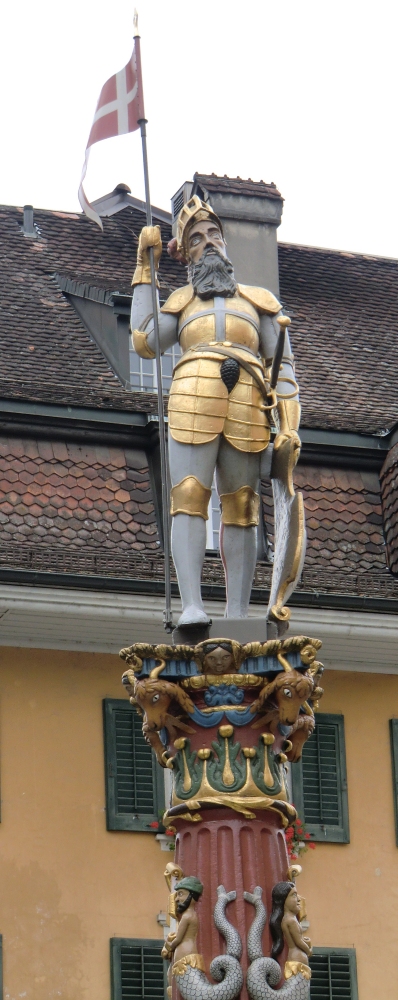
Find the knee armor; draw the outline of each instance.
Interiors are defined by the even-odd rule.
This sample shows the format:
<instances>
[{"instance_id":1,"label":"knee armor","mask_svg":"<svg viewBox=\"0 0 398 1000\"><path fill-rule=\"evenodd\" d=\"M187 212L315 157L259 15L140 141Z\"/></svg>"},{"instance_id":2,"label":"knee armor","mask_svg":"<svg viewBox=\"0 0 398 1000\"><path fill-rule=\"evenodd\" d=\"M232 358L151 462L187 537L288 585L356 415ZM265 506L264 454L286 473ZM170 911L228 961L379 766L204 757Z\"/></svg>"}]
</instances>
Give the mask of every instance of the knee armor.
<instances>
[{"instance_id":1,"label":"knee armor","mask_svg":"<svg viewBox=\"0 0 398 1000\"><path fill-rule=\"evenodd\" d=\"M206 520L208 519L208 507L211 495L211 489L206 488L196 477L191 475L186 477L171 489L171 516L182 513L192 516L198 516Z\"/></svg>"},{"instance_id":2,"label":"knee armor","mask_svg":"<svg viewBox=\"0 0 398 1000\"><path fill-rule=\"evenodd\" d=\"M259 522L259 513L260 495L249 486L242 486L241 488L231 493L220 495L221 507L221 520L224 525L232 525L244 527L256 526Z\"/></svg>"}]
</instances>

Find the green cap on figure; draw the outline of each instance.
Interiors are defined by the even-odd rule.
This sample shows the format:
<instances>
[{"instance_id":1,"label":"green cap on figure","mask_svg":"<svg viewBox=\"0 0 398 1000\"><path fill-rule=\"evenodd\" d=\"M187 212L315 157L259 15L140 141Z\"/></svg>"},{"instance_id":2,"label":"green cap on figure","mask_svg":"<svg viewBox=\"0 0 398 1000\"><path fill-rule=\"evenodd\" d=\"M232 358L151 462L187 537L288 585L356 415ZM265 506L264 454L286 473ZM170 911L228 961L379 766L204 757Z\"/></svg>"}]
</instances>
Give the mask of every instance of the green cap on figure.
<instances>
[{"instance_id":1,"label":"green cap on figure","mask_svg":"<svg viewBox=\"0 0 398 1000\"><path fill-rule=\"evenodd\" d=\"M189 876L181 879L174 887L174 891L185 889L190 892L198 896L200 896L203 892L203 885L197 877L193 876Z\"/></svg>"}]
</instances>

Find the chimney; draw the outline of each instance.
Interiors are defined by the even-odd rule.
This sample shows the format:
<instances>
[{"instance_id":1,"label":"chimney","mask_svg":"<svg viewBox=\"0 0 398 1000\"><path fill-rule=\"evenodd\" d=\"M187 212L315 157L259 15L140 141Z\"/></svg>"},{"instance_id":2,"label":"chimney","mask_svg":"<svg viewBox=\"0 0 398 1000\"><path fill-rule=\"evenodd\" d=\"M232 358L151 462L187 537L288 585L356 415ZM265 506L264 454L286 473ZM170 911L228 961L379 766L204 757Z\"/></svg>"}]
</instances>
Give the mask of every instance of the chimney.
<instances>
[{"instance_id":1,"label":"chimney","mask_svg":"<svg viewBox=\"0 0 398 1000\"><path fill-rule=\"evenodd\" d=\"M277 238L277 229L281 221L283 206L283 200L275 185L238 178L219 177L214 174L204 175L196 173L192 185L184 184L172 199L172 213L174 222L173 207L184 199L184 203L194 194L209 202L222 221L228 256L233 264L236 278L238 282L267 288L279 297L279 284Z\"/></svg>"},{"instance_id":2,"label":"chimney","mask_svg":"<svg viewBox=\"0 0 398 1000\"><path fill-rule=\"evenodd\" d=\"M25 205L23 211L23 222L22 231L24 235L29 238L36 239L38 238L38 234L34 224L34 214L32 205Z\"/></svg>"}]
</instances>

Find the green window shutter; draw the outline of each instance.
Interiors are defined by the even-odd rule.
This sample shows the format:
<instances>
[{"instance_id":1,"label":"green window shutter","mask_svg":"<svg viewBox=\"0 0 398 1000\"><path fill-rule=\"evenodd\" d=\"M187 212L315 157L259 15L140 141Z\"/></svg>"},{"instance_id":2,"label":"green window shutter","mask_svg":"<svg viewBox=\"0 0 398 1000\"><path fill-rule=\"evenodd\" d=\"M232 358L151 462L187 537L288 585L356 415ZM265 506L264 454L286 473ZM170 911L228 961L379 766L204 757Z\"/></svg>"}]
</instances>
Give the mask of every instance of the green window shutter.
<instances>
[{"instance_id":1,"label":"green window shutter","mask_svg":"<svg viewBox=\"0 0 398 1000\"><path fill-rule=\"evenodd\" d=\"M344 731L344 717L340 714L315 714L316 726L314 733L304 745L301 761L291 766L293 801L313 840L343 843L349 843L348 801Z\"/></svg>"},{"instance_id":2,"label":"green window shutter","mask_svg":"<svg viewBox=\"0 0 398 1000\"><path fill-rule=\"evenodd\" d=\"M141 831L154 832L149 829L149 824L159 820L159 815L164 808L164 785L163 770L159 765L151 748L144 738L142 732L142 719L128 700L118 699L104 699L103 706L105 754L106 812L108 830Z\"/></svg>"},{"instance_id":3,"label":"green window shutter","mask_svg":"<svg viewBox=\"0 0 398 1000\"><path fill-rule=\"evenodd\" d=\"M393 790L394 811L395 817L396 841L398 847L398 719L391 719L389 724L390 726L391 750L392 762Z\"/></svg>"},{"instance_id":4,"label":"green window shutter","mask_svg":"<svg viewBox=\"0 0 398 1000\"><path fill-rule=\"evenodd\" d=\"M111 1000L164 1000L166 987L166 965L161 956L161 951L165 940L131 939L112 938L110 943L111 949Z\"/></svg>"},{"instance_id":5,"label":"green window shutter","mask_svg":"<svg viewBox=\"0 0 398 1000\"><path fill-rule=\"evenodd\" d=\"M313 953L309 961L312 973L310 992L310 1000L358 1000L356 961L355 949L327 948L314 948Z\"/></svg>"}]
</instances>

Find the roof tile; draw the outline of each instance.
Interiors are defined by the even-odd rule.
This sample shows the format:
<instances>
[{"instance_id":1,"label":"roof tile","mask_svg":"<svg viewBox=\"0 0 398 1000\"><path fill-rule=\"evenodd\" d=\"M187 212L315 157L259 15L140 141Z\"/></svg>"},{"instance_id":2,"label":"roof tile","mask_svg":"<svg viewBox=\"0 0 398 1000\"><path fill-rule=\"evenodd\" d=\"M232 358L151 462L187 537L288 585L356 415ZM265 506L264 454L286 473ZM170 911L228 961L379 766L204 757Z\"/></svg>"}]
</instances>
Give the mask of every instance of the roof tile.
<instances>
[{"instance_id":1,"label":"roof tile","mask_svg":"<svg viewBox=\"0 0 398 1000\"><path fill-rule=\"evenodd\" d=\"M120 449L94 448L68 444L67 448L57 450L52 458L51 442L36 441L36 449L29 447L29 456L37 455L36 461L28 457L24 442L17 439L8 440L0 436L0 448L3 452L3 490L0 494L0 520L7 537L21 542L20 533L24 544L35 541L35 545L45 544L47 535L67 547L80 546L83 541L95 546L102 546L111 537L112 550L116 552L131 544L143 532L147 532L150 545L157 545L157 530L147 468L140 473L139 501L131 501L129 492L120 488L120 481L127 482L128 467L125 453ZM95 472L97 487L88 473L92 471L85 463L93 460L100 465L101 477ZM29 473L15 471L16 466L21 469L31 468ZM62 455L70 456L65 466L62 461ZM72 462L77 460L83 468L79 470ZM106 457L112 464L105 467Z\"/></svg>"}]
</instances>

